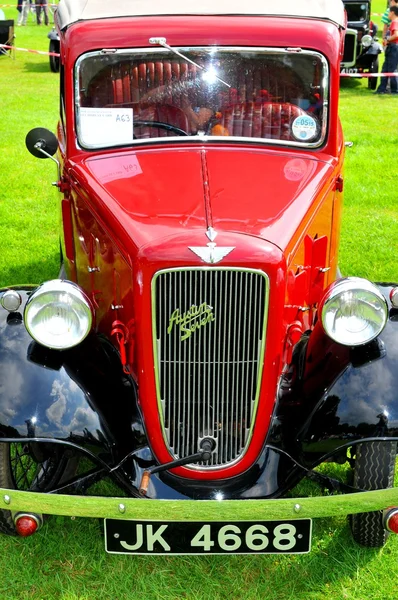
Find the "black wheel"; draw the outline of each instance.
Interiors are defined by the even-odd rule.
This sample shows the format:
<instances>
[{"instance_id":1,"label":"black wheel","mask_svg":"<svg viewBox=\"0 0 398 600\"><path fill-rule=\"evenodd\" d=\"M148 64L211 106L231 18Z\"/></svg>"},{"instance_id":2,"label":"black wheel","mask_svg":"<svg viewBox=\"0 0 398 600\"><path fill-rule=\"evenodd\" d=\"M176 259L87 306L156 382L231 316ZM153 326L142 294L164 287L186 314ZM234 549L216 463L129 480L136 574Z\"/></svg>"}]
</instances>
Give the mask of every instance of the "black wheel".
<instances>
[{"instance_id":1,"label":"black wheel","mask_svg":"<svg viewBox=\"0 0 398 600\"><path fill-rule=\"evenodd\" d=\"M59 57L51 56L50 54L49 59L51 72L58 73L60 68L60 59ZM55 40L50 40L49 48L49 52L58 53L59 53L60 49L60 47L59 42L53 41Z\"/></svg>"},{"instance_id":2,"label":"black wheel","mask_svg":"<svg viewBox=\"0 0 398 600\"><path fill-rule=\"evenodd\" d=\"M76 465L75 460L70 458L68 454L64 449L45 444L31 443L0 443L0 487L25 491L47 492L53 489L64 480L73 476ZM6 510L0 510L0 532L10 535L16 534L11 512Z\"/></svg>"},{"instance_id":3,"label":"black wheel","mask_svg":"<svg viewBox=\"0 0 398 600\"><path fill-rule=\"evenodd\" d=\"M378 78L376 77L370 77L372 78L368 78L368 89L375 90L376 90L378 83ZM378 57L371 63L370 72L371 73L377 73L379 70L379 61Z\"/></svg>"},{"instance_id":4,"label":"black wheel","mask_svg":"<svg viewBox=\"0 0 398 600\"><path fill-rule=\"evenodd\" d=\"M367 490L374 490L378 489L389 488L393 486L397 446L395 442L373 442L365 444L357 445L353 481L355 487ZM363 513L355 514L350 516L351 528L354 540L361 545L368 547L382 547L385 543L389 534L384 528L382 522L382 514L380 510L376 512Z\"/></svg>"}]
</instances>

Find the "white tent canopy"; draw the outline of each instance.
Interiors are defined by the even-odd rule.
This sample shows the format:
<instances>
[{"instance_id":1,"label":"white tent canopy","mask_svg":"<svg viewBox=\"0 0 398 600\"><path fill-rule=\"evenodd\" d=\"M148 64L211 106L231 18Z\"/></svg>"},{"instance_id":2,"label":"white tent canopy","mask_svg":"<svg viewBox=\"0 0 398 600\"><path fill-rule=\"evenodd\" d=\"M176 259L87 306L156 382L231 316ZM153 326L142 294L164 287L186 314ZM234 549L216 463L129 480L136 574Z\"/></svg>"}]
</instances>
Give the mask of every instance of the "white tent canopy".
<instances>
[{"instance_id":1,"label":"white tent canopy","mask_svg":"<svg viewBox=\"0 0 398 600\"><path fill-rule=\"evenodd\" d=\"M62 29L78 21L131 16L181 15L179 16L196 15L277 16L282 17L311 18L330 21L342 27L345 25L344 6L341 0L284 0L280 3L273 0L252 0L246 3L241 0L184 0L114 0L108 2L102 0L61 0L57 10L57 22Z\"/></svg>"}]
</instances>

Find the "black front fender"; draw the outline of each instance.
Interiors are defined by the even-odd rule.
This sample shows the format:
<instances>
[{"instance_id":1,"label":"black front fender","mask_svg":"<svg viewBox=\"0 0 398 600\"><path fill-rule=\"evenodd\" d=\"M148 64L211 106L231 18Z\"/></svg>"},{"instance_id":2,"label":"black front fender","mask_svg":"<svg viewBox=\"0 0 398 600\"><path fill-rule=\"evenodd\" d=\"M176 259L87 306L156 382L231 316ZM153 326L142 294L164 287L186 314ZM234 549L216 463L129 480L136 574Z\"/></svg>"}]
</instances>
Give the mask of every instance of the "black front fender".
<instances>
[{"instance_id":1,"label":"black front fender","mask_svg":"<svg viewBox=\"0 0 398 600\"><path fill-rule=\"evenodd\" d=\"M398 437L398 310L392 307L389 298L390 285L379 285L389 304L389 317L385 328L377 339L363 347L351 348L333 342L324 332L319 322L296 357L292 381L282 382L278 414L286 444L295 449L297 455L311 459L311 455L322 456L345 444L366 438Z\"/></svg>"},{"instance_id":2,"label":"black front fender","mask_svg":"<svg viewBox=\"0 0 398 600\"><path fill-rule=\"evenodd\" d=\"M111 462L124 456L136 447L138 437L142 435L142 425L137 405L135 383L124 374L116 351L106 338L92 333L80 345L66 351L50 350L34 342L26 330L22 316L23 309L31 288L17 289L24 301L19 313L9 313L0 307L0 437L9 439L26 438L55 439L69 442L82 447L89 447L95 453L109 454Z\"/></svg>"}]
</instances>

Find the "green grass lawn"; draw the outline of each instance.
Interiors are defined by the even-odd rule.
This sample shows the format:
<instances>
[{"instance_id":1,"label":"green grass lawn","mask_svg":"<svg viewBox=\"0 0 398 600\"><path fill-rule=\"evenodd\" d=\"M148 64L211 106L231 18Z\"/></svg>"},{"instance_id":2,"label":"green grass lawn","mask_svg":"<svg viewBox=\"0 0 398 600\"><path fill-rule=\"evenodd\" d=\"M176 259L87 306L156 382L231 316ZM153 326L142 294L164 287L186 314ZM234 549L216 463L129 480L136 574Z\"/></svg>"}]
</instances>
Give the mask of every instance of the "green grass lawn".
<instances>
[{"instance_id":1,"label":"green grass lawn","mask_svg":"<svg viewBox=\"0 0 398 600\"><path fill-rule=\"evenodd\" d=\"M364 550L353 543L346 521L341 519L319 520L315 522L312 553L304 556L127 557L106 555L103 549L102 526L97 520L50 518L39 534L25 540L0 536L0 598L7 600L129 600L258 600L396 600L398 596L396 569L398 562L398 538L390 539L383 550ZM50 72L47 57L17 51L14 60L0 56L0 285L42 281L58 274L58 232L57 193L50 183L56 180L56 167L52 162L33 158L25 149L24 138L30 127L43 126L54 130L58 112L57 76ZM363 276L373 280L398 281L398 236L396 166L397 130L395 124L398 101L395 97L376 97L368 90L366 80L347 80L342 83L340 111L346 138L355 144L346 151L345 200L340 257L341 270L345 274ZM47 28L35 26L32 19L26 27L16 28L16 46L41 50L48 50ZM379 0L372 5L375 12L382 12L386 2ZM6 12L8 18L16 18L17 11L9 7Z\"/></svg>"}]
</instances>

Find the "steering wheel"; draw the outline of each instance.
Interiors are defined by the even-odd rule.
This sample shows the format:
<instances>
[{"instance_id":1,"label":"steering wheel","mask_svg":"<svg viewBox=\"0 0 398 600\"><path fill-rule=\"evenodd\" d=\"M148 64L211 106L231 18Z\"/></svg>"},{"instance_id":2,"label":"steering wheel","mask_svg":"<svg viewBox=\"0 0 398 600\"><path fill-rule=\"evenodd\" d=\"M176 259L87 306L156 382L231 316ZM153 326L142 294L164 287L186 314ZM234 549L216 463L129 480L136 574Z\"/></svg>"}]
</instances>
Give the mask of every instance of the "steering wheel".
<instances>
[{"instance_id":1,"label":"steering wheel","mask_svg":"<svg viewBox=\"0 0 398 600\"><path fill-rule=\"evenodd\" d=\"M163 129L173 132L181 136L188 136L188 133L182 129L178 127L168 123L157 121L138 120L133 122L134 127L139 126L144 126L155 127Z\"/></svg>"}]
</instances>

